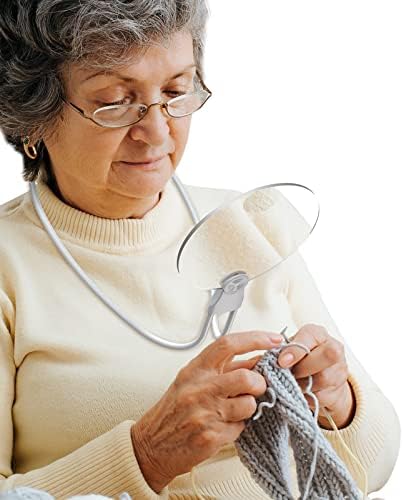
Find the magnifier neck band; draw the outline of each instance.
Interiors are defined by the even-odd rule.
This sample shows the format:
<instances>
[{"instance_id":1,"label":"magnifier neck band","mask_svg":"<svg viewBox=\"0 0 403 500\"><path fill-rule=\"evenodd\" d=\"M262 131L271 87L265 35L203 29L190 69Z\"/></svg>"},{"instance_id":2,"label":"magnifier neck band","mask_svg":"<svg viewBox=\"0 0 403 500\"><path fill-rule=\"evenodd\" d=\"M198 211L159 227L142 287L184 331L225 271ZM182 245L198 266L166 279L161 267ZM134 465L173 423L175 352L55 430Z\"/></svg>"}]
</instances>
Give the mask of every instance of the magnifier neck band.
<instances>
[{"instance_id":1,"label":"magnifier neck band","mask_svg":"<svg viewBox=\"0 0 403 500\"><path fill-rule=\"evenodd\" d=\"M83 270L68 251L58 236L55 230L49 220L43 208L37 191L35 182L30 182L29 184L32 201L35 210L45 230L62 257L80 279L115 315L129 326L133 330L147 339L161 346L177 350L184 350L189 349L197 345L203 341L205 337L205 332L203 332L193 339L187 342L183 343L174 342L159 336L137 324L122 311L99 289L97 285ZM192 221L196 224L200 218L196 208L193 204L188 194L179 179L174 175L172 178L174 183L191 215ZM213 317L211 323L211 327L216 338L222 335L221 331L218 324L217 318ZM213 295L214 291L209 291L210 297Z\"/></svg>"}]
</instances>

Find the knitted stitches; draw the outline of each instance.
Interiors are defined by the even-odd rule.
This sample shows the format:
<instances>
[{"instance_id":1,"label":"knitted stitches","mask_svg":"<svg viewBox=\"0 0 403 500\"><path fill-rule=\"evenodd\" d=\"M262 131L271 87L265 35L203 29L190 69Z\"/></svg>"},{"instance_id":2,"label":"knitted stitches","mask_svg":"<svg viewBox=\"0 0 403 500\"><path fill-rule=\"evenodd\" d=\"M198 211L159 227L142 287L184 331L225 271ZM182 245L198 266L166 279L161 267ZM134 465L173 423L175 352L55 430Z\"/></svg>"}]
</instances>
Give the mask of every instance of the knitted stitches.
<instances>
[{"instance_id":1,"label":"knitted stitches","mask_svg":"<svg viewBox=\"0 0 403 500\"><path fill-rule=\"evenodd\" d=\"M294 500L290 488L291 481L289 475L290 466L288 452L290 442L295 458L299 489L302 495L308 482L316 446L316 467L308 493L309 500L361 500L361 495L354 481L346 467L323 435L311 411L299 386L290 370L280 368L276 362L283 346L266 352L254 369L264 376L269 387L265 394L257 399L257 404L270 401L274 390L276 401L272 408L263 408L263 415L258 420L248 419L244 430L235 442L236 447L241 461L249 470L253 479L275 500Z\"/></svg>"}]
</instances>

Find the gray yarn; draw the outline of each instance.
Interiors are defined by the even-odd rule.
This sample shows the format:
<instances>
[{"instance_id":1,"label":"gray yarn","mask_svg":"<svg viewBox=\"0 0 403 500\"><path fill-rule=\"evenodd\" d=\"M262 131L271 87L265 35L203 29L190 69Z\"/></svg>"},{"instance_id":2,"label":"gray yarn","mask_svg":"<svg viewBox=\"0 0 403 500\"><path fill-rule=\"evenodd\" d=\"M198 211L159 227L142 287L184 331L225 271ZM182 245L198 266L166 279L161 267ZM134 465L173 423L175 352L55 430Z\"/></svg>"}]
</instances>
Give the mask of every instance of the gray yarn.
<instances>
[{"instance_id":1,"label":"gray yarn","mask_svg":"<svg viewBox=\"0 0 403 500\"><path fill-rule=\"evenodd\" d=\"M253 369L264 376L268 385L266 393L257 399L258 406L262 403L266 403L262 416L255 421L252 417L246 420L246 427L235 443L241 461L249 470L252 477L263 490L275 500L293 500L289 473L290 467L288 452L290 442L295 458L299 489L302 498L313 500L361 500L362 496L348 470L321 431L316 420L311 411L299 386L290 370L281 368L277 363L278 356L284 346L267 351ZM315 465L315 474L311 474L311 465ZM308 490L302 495L308 484ZM272 409L273 399L273 394L275 401Z\"/></svg>"},{"instance_id":2,"label":"gray yarn","mask_svg":"<svg viewBox=\"0 0 403 500\"><path fill-rule=\"evenodd\" d=\"M5 493L0 493L0 500L54 500L54 497L44 491L28 487L18 487ZM108 497L97 495L86 495L82 496L78 496L70 497L68 500L79 500L83 499L90 500L101 500L110 498ZM119 500L131 500L131 497L125 492L119 496Z\"/></svg>"},{"instance_id":3,"label":"gray yarn","mask_svg":"<svg viewBox=\"0 0 403 500\"><path fill-rule=\"evenodd\" d=\"M0 500L54 500L54 497L43 491L27 487L19 487L12 490L10 490L4 493L0 493Z\"/></svg>"}]
</instances>

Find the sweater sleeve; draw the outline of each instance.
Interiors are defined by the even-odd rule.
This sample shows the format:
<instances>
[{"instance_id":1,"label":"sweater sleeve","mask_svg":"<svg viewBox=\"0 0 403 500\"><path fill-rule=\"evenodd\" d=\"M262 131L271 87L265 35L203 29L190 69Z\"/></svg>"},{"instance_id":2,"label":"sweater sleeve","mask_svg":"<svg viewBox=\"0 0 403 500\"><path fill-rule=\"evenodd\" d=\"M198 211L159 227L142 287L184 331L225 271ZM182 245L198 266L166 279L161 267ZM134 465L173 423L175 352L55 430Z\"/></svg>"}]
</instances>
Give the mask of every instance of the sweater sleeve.
<instances>
[{"instance_id":1,"label":"sweater sleeve","mask_svg":"<svg viewBox=\"0 0 403 500\"><path fill-rule=\"evenodd\" d=\"M13 329L13 306L6 294L0 288L0 492L4 492L19 486L27 486L48 492L59 500L72 496L95 493L113 497L127 491L134 499L153 500L168 498L168 485L158 494L151 489L143 476L135 456L132 444L130 430L135 421L128 420L123 422L69 454L41 468L22 474L14 474L12 469L13 457L13 438L14 432L12 416L12 410L15 394L15 384L16 368L13 355L13 339L10 333Z\"/></svg>"},{"instance_id":2,"label":"sweater sleeve","mask_svg":"<svg viewBox=\"0 0 403 500\"><path fill-rule=\"evenodd\" d=\"M400 426L398 417L391 403L377 386L349 348L329 313L324 303L313 279L301 255L297 252L286 261L290 267L288 298L292 309L294 321L298 328L309 323L319 324L325 327L329 334L343 342L349 371L349 381L354 393L356 401L356 413L351 423L339 431L343 440L351 451L358 459L367 474L369 492L374 492L383 487L391 475L398 456L400 436ZM346 465L359 486L363 487L363 473L342 445L336 431L323 429L323 433Z\"/></svg>"}]
</instances>

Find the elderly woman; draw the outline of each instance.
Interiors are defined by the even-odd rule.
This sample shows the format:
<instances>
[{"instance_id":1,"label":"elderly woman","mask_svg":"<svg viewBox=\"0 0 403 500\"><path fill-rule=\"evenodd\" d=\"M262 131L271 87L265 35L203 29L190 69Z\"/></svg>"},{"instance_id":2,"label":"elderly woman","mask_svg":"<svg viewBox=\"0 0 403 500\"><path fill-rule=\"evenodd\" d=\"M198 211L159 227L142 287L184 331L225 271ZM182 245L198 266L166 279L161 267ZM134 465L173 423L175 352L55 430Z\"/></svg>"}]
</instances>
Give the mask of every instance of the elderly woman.
<instances>
[{"instance_id":1,"label":"elderly woman","mask_svg":"<svg viewBox=\"0 0 403 500\"><path fill-rule=\"evenodd\" d=\"M260 353L279 345L279 330L286 324L295 340L303 343L312 351L307 355L290 346L280 355L280 365L290 368L301 385L312 374L313 388L321 406L327 408L343 437L368 474L370 492L383 486L391 474L398 452L399 425L394 409L345 345L301 257L296 253L277 274L262 275L250 284L243 307L234 324L235 333L188 350L168 350L147 340L119 319L86 288L60 256L41 225L28 192L0 207L0 492L24 485L47 491L58 499L89 492L114 497L125 491L135 499L170 498L195 498L190 472L197 465L197 487L204 497L235 499L268 498L241 463L234 444L256 409L256 400L267 388L265 379L253 369ZM203 81L203 42L207 12L204 0L2 0L0 7L0 126L8 142L24 155L24 180L37 182L37 190L46 215L72 256L113 302L144 327L176 342L194 337L207 297L205 291L192 289L176 274L175 259L180 243L194 224L171 179L180 161L187 143L192 113L200 109L211 94ZM204 214L237 195L231 191L187 186L197 208ZM323 432L358 483L362 483L361 471L321 413L318 420ZM289 471L296 485L295 469Z\"/></svg>"}]
</instances>

